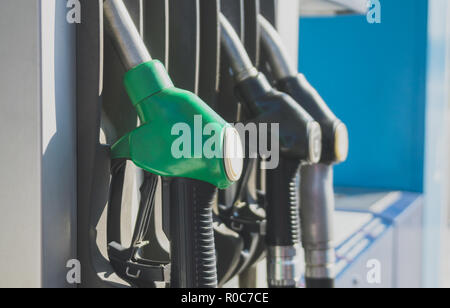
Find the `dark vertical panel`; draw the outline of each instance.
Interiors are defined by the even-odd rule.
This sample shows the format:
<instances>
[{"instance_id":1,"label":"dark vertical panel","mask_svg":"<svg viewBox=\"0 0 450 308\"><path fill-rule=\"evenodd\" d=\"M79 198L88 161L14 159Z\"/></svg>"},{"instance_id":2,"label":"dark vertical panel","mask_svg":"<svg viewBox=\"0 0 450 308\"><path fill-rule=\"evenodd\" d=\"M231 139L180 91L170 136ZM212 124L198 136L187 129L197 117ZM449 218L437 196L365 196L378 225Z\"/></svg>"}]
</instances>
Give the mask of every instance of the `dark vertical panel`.
<instances>
[{"instance_id":1,"label":"dark vertical panel","mask_svg":"<svg viewBox=\"0 0 450 308\"><path fill-rule=\"evenodd\" d=\"M218 106L217 101L217 92L219 83L220 53L220 30L218 18L220 7L220 0L200 0L200 61L199 84L199 96L214 109L217 110Z\"/></svg>"},{"instance_id":2,"label":"dark vertical panel","mask_svg":"<svg viewBox=\"0 0 450 308\"><path fill-rule=\"evenodd\" d=\"M77 227L77 241L78 259L82 265L81 270L82 282L81 287L105 287L106 285L98 276L98 265L101 264L103 271L112 273L112 269L107 261L102 258L100 251L96 244L96 234L95 229L102 213L106 206L108 190L109 172L109 164L106 148L99 145L99 137L101 106L100 87L102 52L101 38L103 34L101 24L102 1L82 0L81 3L83 22L77 25L77 173L77 214L78 218Z\"/></svg>"},{"instance_id":3,"label":"dark vertical panel","mask_svg":"<svg viewBox=\"0 0 450 308\"><path fill-rule=\"evenodd\" d=\"M244 41L246 49L251 59L257 67L259 63L260 51L260 41L259 28L257 18L260 12L260 0L253 0L251 1L244 1Z\"/></svg>"},{"instance_id":4,"label":"dark vertical panel","mask_svg":"<svg viewBox=\"0 0 450 308\"><path fill-rule=\"evenodd\" d=\"M279 0L260 0L260 10L262 15L269 21L270 21L274 26L276 22L276 2Z\"/></svg>"},{"instance_id":5,"label":"dark vertical panel","mask_svg":"<svg viewBox=\"0 0 450 308\"><path fill-rule=\"evenodd\" d=\"M197 93L198 89L199 57L199 0L169 0L169 36L170 40L169 51L169 64L168 69L174 83L177 87Z\"/></svg>"},{"instance_id":6,"label":"dark vertical panel","mask_svg":"<svg viewBox=\"0 0 450 308\"><path fill-rule=\"evenodd\" d=\"M169 23L168 19L169 15L168 8L168 0L143 0L144 30L144 39L152 57L162 62L167 66L168 62L168 33Z\"/></svg>"},{"instance_id":7,"label":"dark vertical panel","mask_svg":"<svg viewBox=\"0 0 450 308\"><path fill-rule=\"evenodd\" d=\"M238 115L238 102L234 95L234 81L230 71L230 64L225 54L221 54L220 75L219 98L219 113L229 122L236 122ZM221 2L221 12L228 19L242 39L244 38L244 15L243 11L244 7L243 0L227 0Z\"/></svg>"}]
</instances>

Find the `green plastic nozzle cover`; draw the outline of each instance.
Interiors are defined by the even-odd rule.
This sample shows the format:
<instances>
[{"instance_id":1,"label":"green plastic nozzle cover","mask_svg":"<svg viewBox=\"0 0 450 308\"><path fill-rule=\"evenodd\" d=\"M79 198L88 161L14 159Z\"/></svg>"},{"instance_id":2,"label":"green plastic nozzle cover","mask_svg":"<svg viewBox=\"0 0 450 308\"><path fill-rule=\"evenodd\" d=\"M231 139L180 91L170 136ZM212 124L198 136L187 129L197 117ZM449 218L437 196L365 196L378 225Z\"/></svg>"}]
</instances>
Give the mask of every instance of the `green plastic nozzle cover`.
<instances>
[{"instance_id":1,"label":"green plastic nozzle cover","mask_svg":"<svg viewBox=\"0 0 450 308\"><path fill-rule=\"evenodd\" d=\"M223 190L233 184L227 175L224 163L224 136L226 129L232 127L194 93L175 88L162 63L156 60L144 63L132 69L125 74L124 81L125 87L130 98L137 111L140 120L141 126L127 134L112 146L112 159L129 159L137 166L147 171L161 176L190 178L207 182ZM205 145L210 146L215 152L223 155L204 155L203 149ZM203 134L205 127L210 134L214 135L220 133L221 135L213 139L211 135ZM179 140L184 132L184 139L191 141L184 144ZM180 157L179 153L189 154ZM189 144L190 149L183 148Z\"/></svg>"}]
</instances>

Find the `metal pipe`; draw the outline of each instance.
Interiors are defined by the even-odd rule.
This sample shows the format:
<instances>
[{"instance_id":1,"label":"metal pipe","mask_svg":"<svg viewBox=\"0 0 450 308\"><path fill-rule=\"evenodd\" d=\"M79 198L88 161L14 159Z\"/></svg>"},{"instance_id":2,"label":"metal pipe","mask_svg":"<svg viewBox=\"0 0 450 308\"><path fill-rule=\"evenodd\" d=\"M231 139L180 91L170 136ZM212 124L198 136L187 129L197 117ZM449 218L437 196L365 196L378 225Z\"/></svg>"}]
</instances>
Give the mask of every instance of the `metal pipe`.
<instances>
[{"instance_id":1,"label":"metal pipe","mask_svg":"<svg viewBox=\"0 0 450 308\"><path fill-rule=\"evenodd\" d=\"M268 284L270 288L294 288L297 286L299 277L298 258L297 252L298 250L298 245L294 246L269 246L268 249L267 266L267 270Z\"/></svg>"},{"instance_id":2,"label":"metal pipe","mask_svg":"<svg viewBox=\"0 0 450 308\"><path fill-rule=\"evenodd\" d=\"M129 70L141 64L152 60L151 56L132 19L123 1L121 0L104 0L104 16L108 31L111 32L114 43L127 70Z\"/></svg>"},{"instance_id":3,"label":"metal pipe","mask_svg":"<svg viewBox=\"0 0 450 308\"><path fill-rule=\"evenodd\" d=\"M298 73L295 67L292 63L288 53L282 41L281 37L274 27L264 17L260 15L258 18L258 22L260 27L261 33L261 41L263 50L267 53L269 62L274 76L276 80L280 80L289 77L297 76Z\"/></svg>"},{"instance_id":4,"label":"metal pipe","mask_svg":"<svg viewBox=\"0 0 450 308\"><path fill-rule=\"evenodd\" d=\"M258 71L254 66L244 46L233 27L224 15L220 13L221 37L221 43L230 60L234 76L237 82L240 82L248 78L258 76Z\"/></svg>"}]
</instances>

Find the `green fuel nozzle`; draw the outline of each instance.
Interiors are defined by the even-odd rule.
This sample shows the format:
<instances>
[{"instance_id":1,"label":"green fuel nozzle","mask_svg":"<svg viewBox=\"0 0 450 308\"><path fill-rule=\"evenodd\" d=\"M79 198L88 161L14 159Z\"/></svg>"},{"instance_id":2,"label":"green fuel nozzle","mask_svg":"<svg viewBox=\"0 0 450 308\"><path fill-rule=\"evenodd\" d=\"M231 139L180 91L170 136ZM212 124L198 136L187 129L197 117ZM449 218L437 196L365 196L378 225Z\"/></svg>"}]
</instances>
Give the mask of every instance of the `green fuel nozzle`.
<instances>
[{"instance_id":1,"label":"green fuel nozzle","mask_svg":"<svg viewBox=\"0 0 450 308\"><path fill-rule=\"evenodd\" d=\"M138 114L141 125L123 137L112 146L112 159L129 159L140 168L160 176L189 178L204 181L223 189L228 187L240 178L243 166L243 153L239 135L235 129L223 119L195 94L175 87L164 67L159 61L152 59L129 14L122 0L104 0L104 14L107 28L127 70L124 80L126 90Z\"/></svg>"},{"instance_id":2,"label":"green fuel nozzle","mask_svg":"<svg viewBox=\"0 0 450 308\"><path fill-rule=\"evenodd\" d=\"M155 174L163 176L191 178L208 182L220 188L226 188L239 179L242 168L238 156L227 155L227 151L240 144L238 133L197 96L189 92L174 87L162 64L157 61L150 61L139 65L126 73L125 78L125 86L141 121L141 126L120 139L112 148L113 158L130 158L138 167ZM217 157L206 158L206 151L214 149L204 149L205 145L215 140ZM207 129L215 132L216 136L202 134ZM188 151L184 147L192 147ZM180 136L180 131L184 136Z\"/></svg>"}]
</instances>

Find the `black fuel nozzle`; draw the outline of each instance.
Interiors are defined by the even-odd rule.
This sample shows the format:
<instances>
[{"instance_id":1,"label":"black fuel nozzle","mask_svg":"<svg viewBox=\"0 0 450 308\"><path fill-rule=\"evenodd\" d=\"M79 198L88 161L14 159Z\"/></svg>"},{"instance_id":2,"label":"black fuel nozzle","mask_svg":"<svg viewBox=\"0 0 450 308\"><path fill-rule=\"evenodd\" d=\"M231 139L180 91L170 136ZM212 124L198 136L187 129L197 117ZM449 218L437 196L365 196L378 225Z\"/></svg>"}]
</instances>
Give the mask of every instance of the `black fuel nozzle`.
<instances>
[{"instance_id":1,"label":"black fuel nozzle","mask_svg":"<svg viewBox=\"0 0 450 308\"><path fill-rule=\"evenodd\" d=\"M262 73L258 73L257 75L249 77L237 83L236 89L237 95L246 106L253 117L251 121L257 124L261 123L274 124L279 125L279 142L280 156L283 158L302 161L304 163L316 163L320 160L321 154L321 132L320 125L300 106L288 95L274 89Z\"/></svg>"},{"instance_id":2,"label":"black fuel nozzle","mask_svg":"<svg viewBox=\"0 0 450 308\"><path fill-rule=\"evenodd\" d=\"M305 250L305 259L306 263L305 278L307 288L333 288L335 275L334 271L335 255L333 237L334 190L333 185L333 164L345 161L348 155L349 141L347 127L334 114L319 94L310 84L302 74L298 74L297 70L291 62L280 36L274 28L264 17L259 16L262 48L265 53L278 89L292 96L320 125L322 129L322 157L319 164L306 165L301 168L300 193L300 208L302 243Z\"/></svg>"},{"instance_id":3,"label":"black fuel nozzle","mask_svg":"<svg viewBox=\"0 0 450 308\"><path fill-rule=\"evenodd\" d=\"M251 122L278 125L279 133L279 165L274 169L267 170L266 218L267 216L266 240L268 257L268 281L269 287L296 287L298 282L297 263L297 247L299 243L299 229L298 200L295 188L297 184L297 175L301 164L311 164L318 163L321 157L322 137L320 125L294 100L288 95L274 89L263 74L259 73L252 63L242 43L228 20L222 14L220 18L221 26L221 40L223 48L230 60L231 66L236 83L236 93L246 108L251 118Z\"/></svg>"},{"instance_id":4,"label":"black fuel nozzle","mask_svg":"<svg viewBox=\"0 0 450 308\"><path fill-rule=\"evenodd\" d=\"M222 14L220 18L221 26L221 39L222 45L228 57L230 58L231 66L236 83L236 94L241 100L248 111L253 122L257 123L278 124L279 128L280 154L286 158L296 159L308 163L316 163L320 160L321 154L321 132L320 125L294 100L288 95L277 90L272 87L265 76L254 67L243 45L232 26Z\"/></svg>"},{"instance_id":5,"label":"black fuel nozzle","mask_svg":"<svg viewBox=\"0 0 450 308\"><path fill-rule=\"evenodd\" d=\"M304 108L320 125L322 129L322 154L320 162L326 164L340 163L347 160L349 144L347 127L331 110L314 87L313 88L304 75L298 73L294 65L292 65L290 59L280 36L273 26L263 17L259 15L259 23L261 31L261 42L271 68L278 89L283 92L288 94Z\"/></svg>"},{"instance_id":6,"label":"black fuel nozzle","mask_svg":"<svg viewBox=\"0 0 450 308\"><path fill-rule=\"evenodd\" d=\"M298 74L297 76L287 77L278 81L277 86L279 90L289 94L294 99L299 102L320 125L322 129L322 157L320 162L326 164L341 163L347 159L348 151L348 131L346 125L336 117L316 90L312 87L303 74Z\"/></svg>"}]
</instances>

